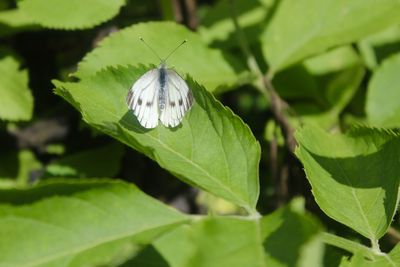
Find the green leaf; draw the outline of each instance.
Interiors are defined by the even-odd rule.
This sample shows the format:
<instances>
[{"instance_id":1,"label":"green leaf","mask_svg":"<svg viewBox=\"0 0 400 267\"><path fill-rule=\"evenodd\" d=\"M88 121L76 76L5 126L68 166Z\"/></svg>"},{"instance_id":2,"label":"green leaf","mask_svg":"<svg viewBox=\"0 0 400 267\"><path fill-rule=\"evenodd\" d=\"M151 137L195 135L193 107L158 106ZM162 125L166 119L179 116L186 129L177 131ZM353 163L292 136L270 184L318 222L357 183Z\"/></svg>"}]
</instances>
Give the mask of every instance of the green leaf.
<instances>
[{"instance_id":1,"label":"green leaf","mask_svg":"<svg viewBox=\"0 0 400 267\"><path fill-rule=\"evenodd\" d=\"M81 29L90 28L108 20L118 14L120 8L125 4L125 0L87 0L83 1L77 0L54 0L50 1L42 0L20 0L18 4L19 9L35 22L44 27L59 29Z\"/></svg>"},{"instance_id":2,"label":"green leaf","mask_svg":"<svg viewBox=\"0 0 400 267\"><path fill-rule=\"evenodd\" d=\"M281 72L274 76L273 83L277 91L282 98L287 99L292 99L313 98L319 94L320 88L319 89L315 78L311 75L303 65L295 65Z\"/></svg>"},{"instance_id":3,"label":"green leaf","mask_svg":"<svg viewBox=\"0 0 400 267\"><path fill-rule=\"evenodd\" d=\"M322 227L318 221L312 217L296 207L296 205L299 199L295 199L291 204L284 208L278 210L269 215L262 218L261 224L263 243L266 255L266 266L279 267L287 266L312 267L322 266L324 251L324 245L322 241L321 234Z\"/></svg>"},{"instance_id":4,"label":"green leaf","mask_svg":"<svg viewBox=\"0 0 400 267\"><path fill-rule=\"evenodd\" d=\"M161 125L151 131L141 127L132 112L128 110L125 99L131 84L145 72L146 68L120 68L116 69L110 68L101 72L89 79L84 80L79 83L65 83L53 81L57 88L56 93L62 96L77 108L82 114L85 121L92 126L143 153L157 162L163 167L184 181L197 186L211 193L224 198L253 212L257 201L259 192L258 173L258 167L260 155L260 147L247 125L230 110L221 105L209 92L189 78L188 83L194 95L195 103L191 110L187 113L181 125L173 129L166 128Z\"/></svg>"},{"instance_id":5,"label":"green leaf","mask_svg":"<svg viewBox=\"0 0 400 267\"><path fill-rule=\"evenodd\" d=\"M397 245L389 254L383 253L379 255L375 255L371 257L371 256L366 258L362 253L357 253L352 257L350 261L345 261L339 266L342 267L396 267L400 265L400 245Z\"/></svg>"},{"instance_id":6,"label":"green leaf","mask_svg":"<svg viewBox=\"0 0 400 267\"><path fill-rule=\"evenodd\" d=\"M112 143L103 147L88 150L65 156L58 160L49 164L46 168L46 176L61 176L65 177L69 176L74 177L113 177L118 173L120 166L120 162L124 151L122 146L117 143Z\"/></svg>"},{"instance_id":7,"label":"green leaf","mask_svg":"<svg viewBox=\"0 0 400 267\"><path fill-rule=\"evenodd\" d=\"M21 12L21 10L17 9L12 9L10 10L1 11L0 14L0 35L3 36L9 34L15 33L26 29L33 29L35 28L34 23L25 13Z\"/></svg>"},{"instance_id":8,"label":"green leaf","mask_svg":"<svg viewBox=\"0 0 400 267\"><path fill-rule=\"evenodd\" d=\"M209 48L202 42L200 36L180 25L170 22L152 22L137 24L113 34L100 43L99 47L87 55L79 65L78 71L74 74L80 78L87 77L108 66L148 64L158 64L159 60L154 53L139 40L141 36L157 53L162 58L166 57L174 48L184 40L188 40L187 44L177 50L168 60L168 65L175 68L181 74L189 74L197 81L211 91L215 90L218 87L229 87L234 85L239 82L238 74L243 73L245 67L240 63L234 62L229 55L224 54L218 50Z\"/></svg>"},{"instance_id":9,"label":"green leaf","mask_svg":"<svg viewBox=\"0 0 400 267\"><path fill-rule=\"evenodd\" d=\"M0 180L9 179L9 182L3 185L6 187L27 186L30 182L33 173L41 170L42 166L41 162L38 160L33 152L29 150L21 150L19 151L14 151L10 153L4 153L0 158ZM2 188L1 184L0 188Z\"/></svg>"},{"instance_id":10,"label":"green leaf","mask_svg":"<svg viewBox=\"0 0 400 267\"><path fill-rule=\"evenodd\" d=\"M384 61L382 65L375 71L369 83L366 104L366 113L371 124L382 127L400 127L400 78L398 74L398 71L400 67L400 53L399 53Z\"/></svg>"},{"instance_id":11,"label":"green leaf","mask_svg":"<svg viewBox=\"0 0 400 267\"><path fill-rule=\"evenodd\" d=\"M372 244L376 244L379 238L385 234L393 218L398 202L398 190L400 178L400 137L394 133L381 131L375 129L363 128L356 129L346 135L335 135L329 134L316 127L308 126L296 132L296 138L299 144L296 154L303 164L308 179L311 184L313 193L317 203L326 214L336 220L350 227L371 240Z\"/></svg>"},{"instance_id":12,"label":"green leaf","mask_svg":"<svg viewBox=\"0 0 400 267\"><path fill-rule=\"evenodd\" d=\"M396 0L353 0L350 2L347 0L284 0L279 6L269 26L262 35L263 51L268 61L273 72L281 70L290 65L300 61L305 58L321 52L332 47L350 43L358 40L366 36L384 29L399 22L398 11L400 7L400 2Z\"/></svg>"},{"instance_id":13,"label":"green leaf","mask_svg":"<svg viewBox=\"0 0 400 267\"><path fill-rule=\"evenodd\" d=\"M354 254L360 253L361 254L366 257L373 257L376 255L376 251L375 251L369 247L348 239L328 233L323 233L322 237L324 242L329 245L345 250Z\"/></svg>"},{"instance_id":14,"label":"green leaf","mask_svg":"<svg viewBox=\"0 0 400 267\"><path fill-rule=\"evenodd\" d=\"M240 267L246 266L259 267L265 267L264 255L258 219L256 220L241 219L239 218L210 217L194 222L188 226L184 225L162 236L135 258L128 262L122 266L135 266L148 267L152 266L173 267Z\"/></svg>"},{"instance_id":15,"label":"green leaf","mask_svg":"<svg viewBox=\"0 0 400 267\"><path fill-rule=\"evenodd\" d=\"M325 129L329 129L339 124L339 117L341 113L352 99L359 88L365 74L365 71L363 67L359 65L354 66L335 73L327 74L319 79L318 88L322 90L319 94L320 98L316 101L303 104L294 104L293 107L297 114L297 116L301 115L301 119L303 123L310 123L315 124Z\"/></svg>"},{"instance_id":16,"label":"green leaf","mask_svg":"<svg viewBox=\"0 0 400 267\"><path fill-rule=\"evenodd\" d=\"M364 60L366 66L367 66L371 69L375 69L385 59L391 55L398 52L400 47L400 25L397 24L382 31L367 37L358 42L359 51Z\"/></svg>"},{"instance_id":17,"label":"green leaf","mask_svg":"<svg viewBox=\"0 0 400 267\"><path fill-rule=\"evenodd\" d=\"M105 260L111 260L113 255L129 245L135 240L144 244L150 241L157 234L186 221L187 217L147 196L133 185L120 182L113 182L104 180L72 182L65 182L60 181L43 184L26 190L1 190L0 196L0 266L8 267L31 266L98 266L102 264L106 264ZM16 239L18 242L9 242Z\"/></svg>"},{"instance_id":18,"label":"green leaf","mask_svg":"<svg viewBox=\"0 0 400 267\"><path fill-rule=\"evenodd\" d=\"M229 0L216 1L216 4L208 9L206 14L201 20L201 24L199 25L198 32L207 43L215 43L219 45L223 42L223 47L227 47L238 46L237 37L235 33L235 27L232 18L232 2ZM234 1L234 9L239 23L247 38L247 41L251 43L259 40L258 37L266 23L266 19L276 0L247 0L245 1Z\"/></svg>"},{"instance_id":19,"label":"green leaf","mask_svg":"<svg viewBox=\"0 0 400 267\"><path fill-rule=\"evenodd\" d=\"M13 121L22 120L31 120L33 109L33 98L28 86L28 76L27 71L19 69L19 63L12 56L8 56L0 59L0 119Z\"/></svg>"},{"instance_id":20,"label":"green leaf","mask_svg":"<svg viewBox=\"0 0 400 267\"><path fill-rule=\"evenodd\" d=\"M148 267L152 266L169 267L241 267L245 266L258 267L292 266L307 267L321 266L324 246L320 238L321 226L311 217L298 210L293 204L289 207L283 208L263 218L211 217L201 219L175 229L167 233L155 241L147 248L123 266L135 266Z\"/></svg>"},{"instance_id":21,"label":"green leaf","mask_svg":"<svg viewBox=\"0 0 400 267\"><path fill-rule=\"evenodd\" d=\"M309 72L315 75L323 75L334 72L339 72L345 69L351 68L357 65L361 65L362 61L353 47L349 46L343 46L330 50L326 52L310 58L304 61L304 65Z\"/></svg>"}]
</instances>

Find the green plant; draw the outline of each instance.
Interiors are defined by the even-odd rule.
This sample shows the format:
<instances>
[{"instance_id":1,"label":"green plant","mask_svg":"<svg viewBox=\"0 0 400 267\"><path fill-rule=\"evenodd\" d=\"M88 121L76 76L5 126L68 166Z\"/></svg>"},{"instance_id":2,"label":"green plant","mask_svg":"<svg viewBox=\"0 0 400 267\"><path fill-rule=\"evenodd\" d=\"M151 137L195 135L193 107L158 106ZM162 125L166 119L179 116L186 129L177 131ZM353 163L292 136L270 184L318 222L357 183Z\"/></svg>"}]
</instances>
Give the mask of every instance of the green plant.
<instances>
[{"instance_id":1,"label":"green plant","mask_svg":"<svg viewBox=\"0 0 400 267\"><path fill-rule=\"evenodd\" d=\"M193 26L195 14L201 17L195 32L173 21L147 21L157 4L123 0L69 1L22 0L17 2L5 1L0 7L0 39L6 41L0 48L0 145L5 148L0 151L0 267L39 266L104 266L217 267L310 266L400 266L399 220L395 217L399 201L400 165L400 94L397 71L400 65L400 2L396 0L258 0L246 1L222 0L208 6L199 0L200 11L193 15L188 7L187 24ZM167 61L185 78L194 95L195 103L177 128L172 129L161 126L151 130L143 129L125 103L125 98L133 82L158 62L154 55L139 41L141 36L162 56L186 38L189 42ZM168 203L162 203L142 191L162 190L162 186L196 206L197 215L178 211L164 194L158 197ZM21 44L25 39L45 46L51 55L39 54L52 63L49 73L43 74L37 51ZM166 20L176 17L169 1L159 1L162 17ZM197 198L187 196L189 189L167 175L169 174L196 189ZM141 176L160 175L149 190ZM30 72L24 69L17 66L25 60ZM113 32L102 41L104 32Z\"/></svg>"}]
</instances>

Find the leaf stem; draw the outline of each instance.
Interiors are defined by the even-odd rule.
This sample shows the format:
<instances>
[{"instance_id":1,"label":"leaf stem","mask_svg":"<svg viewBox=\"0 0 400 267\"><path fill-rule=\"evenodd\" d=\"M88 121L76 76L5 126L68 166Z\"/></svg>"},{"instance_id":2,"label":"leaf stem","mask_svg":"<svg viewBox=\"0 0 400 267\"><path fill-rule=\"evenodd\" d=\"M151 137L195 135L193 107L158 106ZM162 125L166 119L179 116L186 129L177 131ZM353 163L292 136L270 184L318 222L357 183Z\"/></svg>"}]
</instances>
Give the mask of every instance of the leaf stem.
<instances>
[{"instance_id":1,"label":"leaf stem","mask_svg":"<svg viewBox=\"0 0 400 267\"><path fill-rule=\"evenodd\" d=\"M371 239L371 246L373 251L378 254L381 253L380 247L379 244L379 240L375 239Z\"/></svg>"},{"instance_id":2,"label":"leaf stem","mask_svg":"<svg viewBox=\"0 0 400 267\"><path fill-rule=\"evenodd\" d=\"M358 252L360 252L365 256L370 258L373 259L378 255L382 255L383 254L379 249L379 245L377 251L374 247L374 244L372 248L368 247L350 240L330 233L325 232L322 235L323 242L330 245L343 249L350 252L354 254Z\"/></svg>"},{"instance_id":3,"label":"leaf stem","mask_svg":"<svg viewBox=\"0 0 400 267\"><path fill-rule=\"evenodd\" d=\"M273 74L270 70L267 75L263 74L254 56L251 52L244 33L238 22L235 3L235 0L230 0L230 6L231 10L232 18L238 38L239 45L242 51L246 58L248 67L252 73L256 74L258 78L256 83L256 87L265 98L270 101L271 105L271 110L276 121L280 127L285 138L287 148L293 153L297 144L294 137L294 130L284 112L284 109L288 107L287 103L278 95L271 81Z\"/></svg>"}]
</instances>

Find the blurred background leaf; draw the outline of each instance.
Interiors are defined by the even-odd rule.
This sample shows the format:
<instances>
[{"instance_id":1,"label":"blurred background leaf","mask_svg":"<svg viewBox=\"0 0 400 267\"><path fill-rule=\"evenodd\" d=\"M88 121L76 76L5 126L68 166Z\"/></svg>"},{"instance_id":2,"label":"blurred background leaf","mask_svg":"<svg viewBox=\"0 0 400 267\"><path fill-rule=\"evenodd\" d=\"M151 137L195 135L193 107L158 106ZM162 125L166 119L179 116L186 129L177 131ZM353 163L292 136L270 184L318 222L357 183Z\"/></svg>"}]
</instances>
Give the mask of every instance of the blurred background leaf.
<instances>
[{"instance_id":1,"label":"blurred background leaf","mask_svg":"<svg viewBox=\"0 0 400 267\"><path fill-rule=\"evenodd\" d=\"M27 71L19 69L19 64L17 60L10 56L0 58L0 76L2 77L0 80L0 119L5 120L17 121L18 120L31 120L33 109L33 98L29 88L28 87L28 76Z\"/></svg>"},{"instance_id":2,"label":"blurred background leaf","mask_svg":"<svg viewBox=\"0 0 400 267\"><path fill-rule=\"evenodd\" d=\"M54 0L50 1L40 0L20 0L18 3L18 8L28 17L33 21L44 27L59 29L79 29L90 28L108 20L118 14L119 10L124 4L126 0L88 0L84 1L76 0Z\"/></svg>"},{"instance_id":3,"label":"blurred background leaf","mask_svg":"<svg viewBox=\"0 0 400 267\"><path fill-rule=\"evenodd\" d=\"M141 37L158 53L161 58L165 57L178 45L184 40L189 40L186 44L174 53L168 61L168 66L176 69L181 75L188 74L210 91L232 87L241 82L241 75L245 75L245 69L243 64L227 53L209 48L204 44L198 35L179 25L171 22L152 22L148 23L140 23L114 34L98 45L100 46L87 55L79 65L78 71L74 75L80 78L85 78L108 66L128 65L149 64L159 65L160 61L155 54L138 39Z\"/></svg>"},{"instance_id":4,"label":"blurred background leaf","mask_svg":"<svg viewBox=\"0 0 400 267\"><path fill-rule=\"evenodd\" d=\"M63 177L79 177L83 178L88 177L114 177L118 174L124 150L122 146L118 143L111 143L106 146L84 151L82 151L69 155L67 155L47 165L45 176L52 177L60 176Z\"/></svg>"},{"instance_id":5,"label":"blurred background leaf","mask_svg":"<svg viewBox=\"0 0 400 267\"><path fill-rule=\"evenodd\" d=\"M271 214L264 217L261 222L263 240L263 245L266 253L265 266L316 266L323 266L324 246L320 235L323 228L318 221L304 211L304 201L300 198L293 200L288 206L280 209ZM284 242L284 240L290 240L290 243Z\"/></svg>"},{"instance_id":6,"label":"blurred background leaf","mask_svg":"<svg viewBox=\"0 0 400 267\"><path fill-rule=\"evenodd\" d=\"M274 73L281 70L305 58L316 54L333 47L353 42L368 35L375 33L388 27L399 23L398 11L400 7L400 3L395 0L384 0L378 2L374 0L354 0L350 3L345 0L331 0L327 1L311 0L283 0L262 36L264 54ZM304 6L312 6L312 8L304 9Z\"/></svg>"},{"instance_id":7,"label":"blurred background leaf","mask_svg":"<svg viewBox=\"0 0 400 267\"><path fill-rule=\"evenodd\" d=\"M366 113L371 124L375 126L391 128L400 128L400 78L398 74L398 71L400 67L400 54L396 54L385 60L374 72L369 84L366 105Z\"/></svg>"}]
</instances>

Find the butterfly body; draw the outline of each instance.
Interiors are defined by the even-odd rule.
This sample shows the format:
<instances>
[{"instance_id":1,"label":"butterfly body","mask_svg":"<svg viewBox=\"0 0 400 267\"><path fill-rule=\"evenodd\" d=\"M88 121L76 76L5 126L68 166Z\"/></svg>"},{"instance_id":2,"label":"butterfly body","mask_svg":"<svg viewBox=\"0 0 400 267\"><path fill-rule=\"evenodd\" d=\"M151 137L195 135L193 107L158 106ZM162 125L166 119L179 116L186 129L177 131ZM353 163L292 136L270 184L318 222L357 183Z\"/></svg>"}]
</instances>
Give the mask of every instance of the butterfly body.
<instances>
[{"instance_id":1,"label":"butterfly body","mask_svg":"<svg viewBox=\"0 0 400 267\"><path fill-rule=\"evenodd\" d=\"M162 110L165 108L165 91L167 74L166 70L166 66L164 62L162 62L158 68L159 70L159 81L160 85L159 100L159 109Z\"/></svg>"},{"instance_id":2,"label":"butterfly body","mask_svg":"<svg viewBox=\"0 0 400 267\"><path fill-rule=\"evenodd\" d=\"M193 96L188 86L181 76L175 70L166 68L165 61L161 61L161 64L156 68L149 70L138 79L133 85L129 91L126 100L128 106L133 112L142 126L149 129L154 128L158 125L159 119L163 125L167 127L175 127L180 124L185 114L191 107L193 103Z\"/></svg>"}]
</instances>

